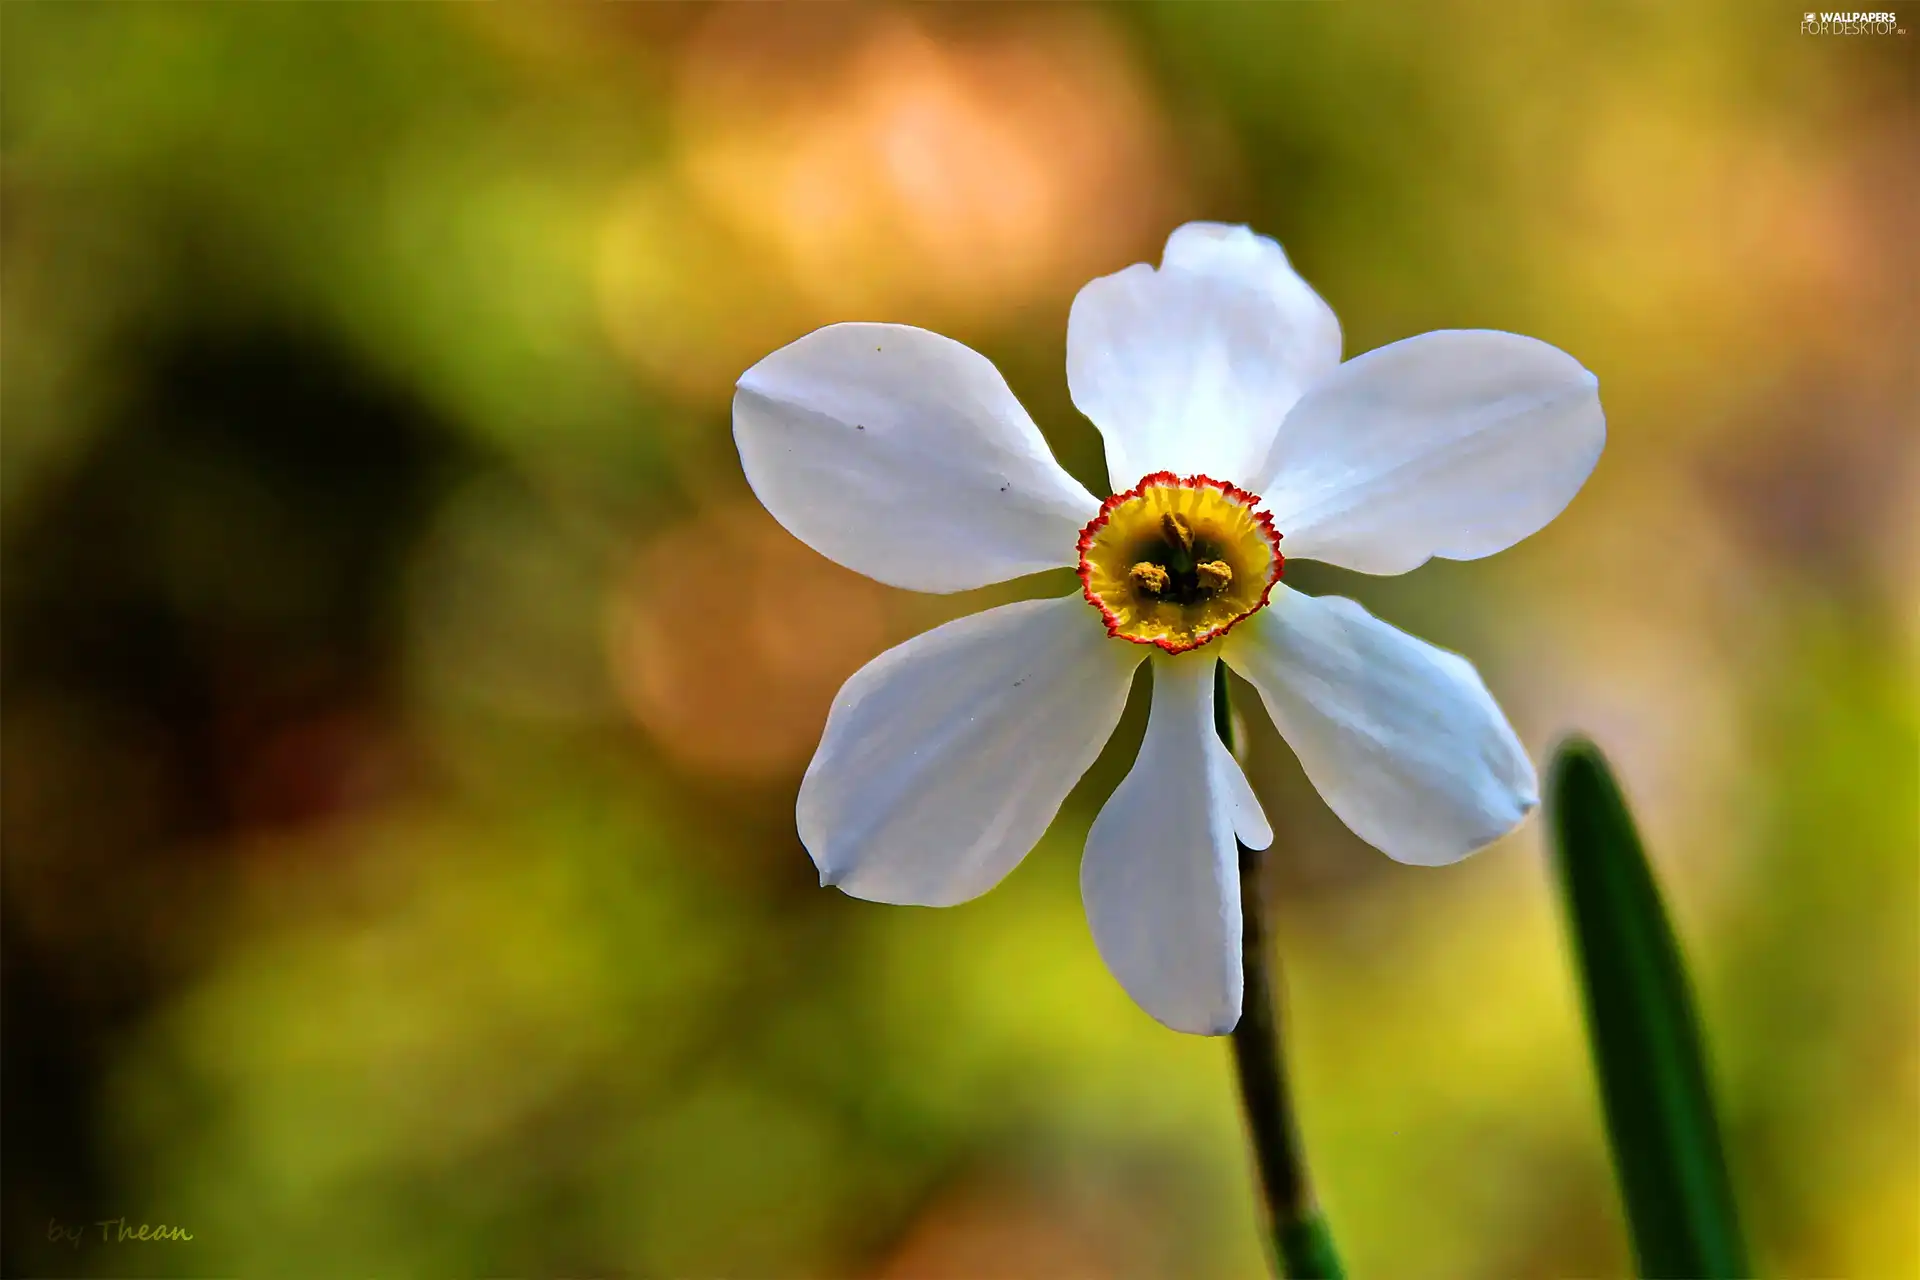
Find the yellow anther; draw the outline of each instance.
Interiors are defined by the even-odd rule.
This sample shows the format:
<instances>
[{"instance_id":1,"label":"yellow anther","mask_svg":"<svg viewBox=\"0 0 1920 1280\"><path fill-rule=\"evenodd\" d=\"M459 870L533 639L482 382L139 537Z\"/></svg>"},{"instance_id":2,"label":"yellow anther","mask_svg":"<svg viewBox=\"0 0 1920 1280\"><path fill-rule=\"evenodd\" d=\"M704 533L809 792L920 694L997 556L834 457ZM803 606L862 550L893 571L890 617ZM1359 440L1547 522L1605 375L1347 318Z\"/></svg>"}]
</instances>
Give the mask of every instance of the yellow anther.
<instances>
[{"instance_id":1,"label":"yellow anther","mask_svg":"<svg viewBox=\"0 0 1920 1280\"><path fill-rule=\"evenodd\" d=\"M1150 596L1158 596L1164 592L1169 584L1169 575L1166 569L1159 565L1143 561L1131 566L1130 575L1137 589Z\"/></svg>"},{"instance_id":2,"label":"yellow anther","mask_svg":"<svg viewBox=\"0 0 1920 1280\"><path fill-rule=\"evenodd\" d=\"M1195 572L1199 585L1203 588L1214 591L1222 590L1231 584L1233 576L1230 566L1223 561L1215 560L1195 565Z\"/></svg>"},{"instance_id":3,"label":"yellow anther","mask_svg":"<svg viewBox=\"0 0 1920 1280\"><path fill-rule=\"evenodd\" d=\"M1175 512L1167 512L1162 517L1162 528L1167 540L1183 551L1190 551L1194 543L1194 535L1188 519L1182 514Z\"/></svg>"}]
</instances>

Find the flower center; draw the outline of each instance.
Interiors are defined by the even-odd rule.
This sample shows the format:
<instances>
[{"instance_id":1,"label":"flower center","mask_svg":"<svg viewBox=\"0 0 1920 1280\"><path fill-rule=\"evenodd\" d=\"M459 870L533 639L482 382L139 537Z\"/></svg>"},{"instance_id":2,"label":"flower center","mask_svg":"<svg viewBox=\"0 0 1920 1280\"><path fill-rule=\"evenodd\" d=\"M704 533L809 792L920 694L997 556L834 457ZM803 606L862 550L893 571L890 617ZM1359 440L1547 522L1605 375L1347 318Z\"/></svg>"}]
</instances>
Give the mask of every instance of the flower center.
<instances>
[{"instance_id":1,"label":"flower center","mask_svg":"<svg viewBox=\"0 0 1920 1280\"><path fill-rule=\"evenodd\" d=\"M1087 600L1101 611L1111 636L1180 653L1205 644L1264 606L1284 567L1277 534L1255 495L1205 476L1180 477L1165 471L1146 476L1134 489L1112 496L1080 534L1079 573Z\"/></svg>"}]
</instances>

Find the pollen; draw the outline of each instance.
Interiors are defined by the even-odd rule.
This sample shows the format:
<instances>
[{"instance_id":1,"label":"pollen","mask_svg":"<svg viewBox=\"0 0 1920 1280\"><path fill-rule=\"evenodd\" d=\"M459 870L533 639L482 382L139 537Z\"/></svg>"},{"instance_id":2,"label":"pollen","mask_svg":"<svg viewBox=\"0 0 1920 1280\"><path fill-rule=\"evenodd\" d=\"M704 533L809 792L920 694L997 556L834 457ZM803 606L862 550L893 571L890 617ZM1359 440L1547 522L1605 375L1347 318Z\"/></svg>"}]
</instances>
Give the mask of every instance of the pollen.
<instances>
[{"instance_id":1,"label":"pollen","mask_svg":"<svg viewBox=\"0 0 1920 1280\"><path fill-rule=\"evenodd\" d=\"M1278 535L1255 495L1211 478L1158 473L1145 477L1136 488L1110 498L1081 534L1079 570L1087 600L1101 612L1111 636L1177 653L1204 645L1265 605L1283 567Z\"/></svg>"},{"instance_id":2,"label":"pollen","mask_svg":"<svg viewBox=\"0 0 1920 1280\"><path fill-rule=\"evenodd\" d=\"M1138 591L1149 596L1159 596L1165 593L1170 583L1170 576L1166 568L1149 561L1143 561L1133 565L1130 575Z\"/></svg>"},{"instance_id":3,"label":"pollen","mask_svg":"<svg viewBox=\"0 0 1920 1280\"><path fill-rule=\"evenodd\" d=\"M1194 569L1199 586L1205 590L1220 591L1230 586L1233 576L1231 566L1221 559L1197 564Z\"/></svg>"}]
</instances>

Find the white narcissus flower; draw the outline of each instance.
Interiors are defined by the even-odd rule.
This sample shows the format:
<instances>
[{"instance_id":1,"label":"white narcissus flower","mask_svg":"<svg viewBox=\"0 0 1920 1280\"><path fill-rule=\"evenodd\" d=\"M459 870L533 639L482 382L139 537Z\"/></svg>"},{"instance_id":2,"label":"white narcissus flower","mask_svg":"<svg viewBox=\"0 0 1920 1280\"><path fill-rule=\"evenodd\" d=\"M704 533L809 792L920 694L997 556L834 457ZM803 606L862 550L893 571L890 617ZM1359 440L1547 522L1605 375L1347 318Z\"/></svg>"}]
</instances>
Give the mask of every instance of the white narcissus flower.
<instances>
[{"instance_id":1,"label":"white narcissus flower","mask_svg":"<svg viewBox=\"0 0 1920 1280\"><path fill-rule=\"evenodd\" d=\"M1214 731L1212 674L1217 657L1251 682L1320 794L1356 834L1402 863L1450 864L1513 829L1538 802L1535 768L1472 665L1383 623L1349 599L1308 597L1280 584L1285 553L1375 574L1402 574L1434 556L1473 560L1536 532L1566 506L1596 464L1606 434L1594 376L1566 353L1534 339L1498 331L1439 331L1403 340L1342 363L1338 320L1272 241L1241 227L1192 223L1171 234L1159 269L1140 263L1086 285L1069 314L1067 372L1073 402L1103 433L1112 496L1102 503L1062 469L992 363L964 345L915 327L849 322L815 331L761 360L738 380L733 429L747 478L765 507L794 535L838 563L898 588L951 593L1055 567L1078 566L1082 594L1006 605L951 622L880 655L838 693L797 800L798 831L826 883L871 901L949 906L988 891L1033 847L1118 723L1137 664L1154 659L1150 721L1136 763L1091 826L1080 877L1093 937L1109 968L1145 1011L1175 1030L1221 1035L1237 1024L1243 995L1237 840L1264 849L1272 833L1240 769Z\"/></svg>"}]
</instances>

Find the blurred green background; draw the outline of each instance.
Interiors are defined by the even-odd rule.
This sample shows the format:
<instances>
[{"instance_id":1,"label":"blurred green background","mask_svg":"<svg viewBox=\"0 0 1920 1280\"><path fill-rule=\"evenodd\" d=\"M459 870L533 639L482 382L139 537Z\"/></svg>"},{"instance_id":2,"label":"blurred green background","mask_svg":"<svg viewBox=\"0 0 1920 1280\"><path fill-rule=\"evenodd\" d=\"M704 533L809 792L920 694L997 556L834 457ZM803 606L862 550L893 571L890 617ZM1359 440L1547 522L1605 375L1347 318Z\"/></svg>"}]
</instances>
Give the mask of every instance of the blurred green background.
<instances>
[{"instance_id":1,"label":"blurred green background","mask_svg":"<svg viewBox=\"0 0 1920 1280\"><path fill-rule=\"evenodd\" d=\"M875 587L800 547L753 504L728 435L731 380L772 348L834 319L916 322L971 342L997 361L1071 470L1104 494L1097 437L1065 395L1064 319L1081 282L1144 259L1186 218L1244 221L1277 238L1343 319L1348 355L1437 326L1511 328L1565 347L1600 375L1611 440L1593 480L1559 521L1508 555L1384 580L1290 566L1296 586L1339 593L1476 660L1538 759L1571 727L1592 731L1622 770L1696 966L1749 1233L1770 1274L1881 1277L1920 1273L1920 893L1916 880L1915 192L1912 37L1802 36L1798 11L1741 2L1559 6L1353 3L964 8L10 3L0 6L4 391L5 1266L9 1274L1071 1277L1257 1275L1256 1208L1225 1045L1154 1025L1101 969L1077 900L1078 845L1140 738L1143 700L1036 853L992 895L951 911L879 907L822 890L792 828L795 790L837 683L877 652L942 619L1061 581L934 599ZM1255 713L1251 773L1278 830L1272 908L1286 961L1301 1110L1322 1194L1355 1274L1416 1277L1623 1274L1629 1264L1538 823L1454 869L1401 868L1347 834ZM186 1227L191 1243L100 1242L97 1221ZM656 564L693 553L731 571L661 592Z\"/></svg>"}]
</instances>

